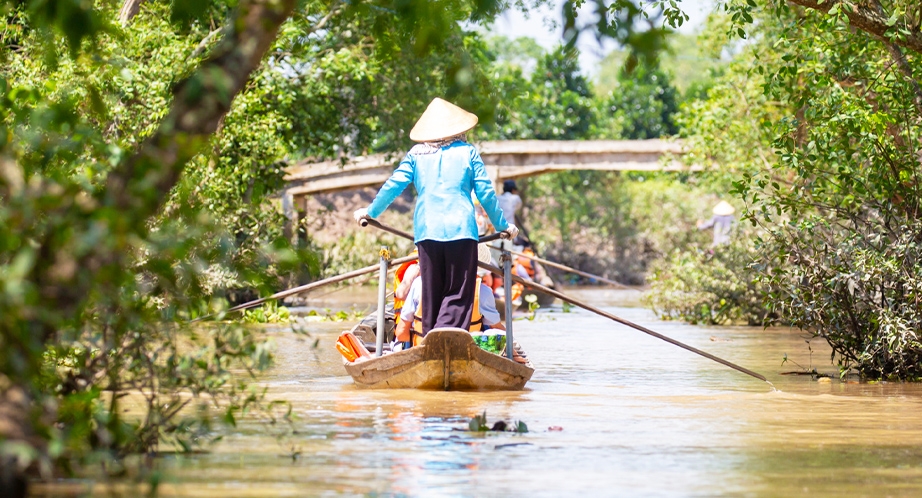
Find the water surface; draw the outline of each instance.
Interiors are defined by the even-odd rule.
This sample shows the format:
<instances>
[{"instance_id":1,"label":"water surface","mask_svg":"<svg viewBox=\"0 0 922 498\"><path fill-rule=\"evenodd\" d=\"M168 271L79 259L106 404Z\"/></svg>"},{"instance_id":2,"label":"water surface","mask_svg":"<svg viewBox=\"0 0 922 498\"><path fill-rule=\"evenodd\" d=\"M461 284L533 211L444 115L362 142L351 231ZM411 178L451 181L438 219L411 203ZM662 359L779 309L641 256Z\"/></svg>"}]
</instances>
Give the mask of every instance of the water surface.
<instances>
[{"instance_id":1,"label":"water surface","mask_svg":"<svg viewBox=\"0 0 922 498\"><path fill-rule=\"evenodd\" d=\"M264 379L274 397L291 401L297 418L293 434L277 438L284 428L245 418L207 454L161 458L158 463L167 476L161 496L266 497L297 496L617 496L918 496L922 491L922 386L916 384L868 383L779 375L802 366L837 376L826 345L793 330L740 327L702 327L656 320L649 311L635 307L637 293L578 289L579 296L618 315L766 375L777 388L580 309L565 313L558 307L529 320L515 322L515 337L525 348L537 370L526 391L482 393L363 390L354 387L332 346L337 334L350 324L312 324L309 332L321 341L317 349L282 329L273 332L278 348L277 365ZM526 434L464 432L470 417L485 411L489 420L523 420L531 431ZM53 487L41 496L58 496Z\"/></svg>"}]
</instances>

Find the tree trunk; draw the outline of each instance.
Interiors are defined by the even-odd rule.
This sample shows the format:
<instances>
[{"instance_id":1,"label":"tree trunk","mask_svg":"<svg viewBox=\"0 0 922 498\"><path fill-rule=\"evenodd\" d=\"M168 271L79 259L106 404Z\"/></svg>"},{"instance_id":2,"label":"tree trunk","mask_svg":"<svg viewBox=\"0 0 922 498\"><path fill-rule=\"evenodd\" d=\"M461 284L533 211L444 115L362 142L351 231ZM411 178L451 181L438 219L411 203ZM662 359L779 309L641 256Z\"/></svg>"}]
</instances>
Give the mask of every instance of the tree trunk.
<instances>
[{"instance_id":1,"label":"tree trunk","mask_svg":"<svg viewBox=\"0 0 922 498\"><path fill-rule=\"evenodd\" d=\"M141 3L145 0L124 0L118 16L119 23L123 26L126 26L131 20L139 12Z\"/></svg>"},{"instance_id":2,"label":"tree trunk","mask_svg":"<svg viewBox=\"0 0 922 498\"><path fill-rule=\"evenodd\" d=\"M280 26L293 11L295 0L253 0L241 2L224 38L214 52L192 76L177 85L170 111L154 134L141 145L138 151L109 174L103 201L126 215L135 231L143 233L143 226L149 217L157 213L188 161L202 150L227 113L234 98L242 89L275 39Z\"/></svg>"},{"instance_id":3,"label":"tree trunk","mask_svg":"<svg viewBox=\"0 0 922 498\"><path fill-rule=\"evenodd\" d=\"M868 33L885 42L922 54L922 34L919 30L907 25L903 22L898 22L892 25L888 24L888 17L873 7L863 4L857 4L849 0L786 0L789 3L828 13L834 6L848 18L851 25ZM889 36L887 32L903 32L907 34L898 38Z\"/></svg>"}]
</instances>

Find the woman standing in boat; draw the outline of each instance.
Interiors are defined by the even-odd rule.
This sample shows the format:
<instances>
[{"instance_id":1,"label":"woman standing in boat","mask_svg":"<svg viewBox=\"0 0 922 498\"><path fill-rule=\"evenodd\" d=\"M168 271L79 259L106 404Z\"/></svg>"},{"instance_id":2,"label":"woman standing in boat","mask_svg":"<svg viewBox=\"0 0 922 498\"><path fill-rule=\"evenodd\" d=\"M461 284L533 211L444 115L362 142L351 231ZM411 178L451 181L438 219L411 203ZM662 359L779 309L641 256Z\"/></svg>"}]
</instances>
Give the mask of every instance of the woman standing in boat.
<instances>
[{"instance_id":1,"label":"woman standing in boat","mask_svg":"<svg viewBox=\"0 0 922 498\"><path fill-rule=\"evenodd\" d=\"M434 328L447 327L469 328L474 299L477 262L478 231L471 192L475 194L496 229L512 240L518 233L517 228L505 220L490 179L478 152L466 139L465 134L477 124L477 116L437 97L431 103L410 132L410 139L419 143L411 149L368 207L355 211L354 216L358 222L365 218L377 218L403 191L412 182L418 193L414 216L414 237L419 253L421 284L427 290L422 297L423 314L422 325L424 335Z\"/></svg>"}]
</instances>

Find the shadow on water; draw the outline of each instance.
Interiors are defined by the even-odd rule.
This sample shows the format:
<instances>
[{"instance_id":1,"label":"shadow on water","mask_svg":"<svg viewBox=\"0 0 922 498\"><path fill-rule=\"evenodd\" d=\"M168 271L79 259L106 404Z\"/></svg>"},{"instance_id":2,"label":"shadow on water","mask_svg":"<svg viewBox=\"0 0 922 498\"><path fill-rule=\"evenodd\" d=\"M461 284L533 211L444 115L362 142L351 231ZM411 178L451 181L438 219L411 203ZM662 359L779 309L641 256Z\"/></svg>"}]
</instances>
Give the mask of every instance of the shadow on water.
<instances>
[{"instance_id":1,"label":"shadow on water","mask_svg":"<svg viewBox=\"0 0 922 498\"><path fill-rule=\"evenodd\" d=\"M351 384L332 345L338 332L350 324L315 324L310 333L321 341L317 350L282 330L276 331L277 366L263 379L274 397L291 401L297 418L291 435L275 438L280 429L245 419L207 454L165 456L156 463L165 475L162 496L305 496L309 495L550 496L585 494L609 496L792 496L796 495L915 496L922 487L922 385L839 381L825 345L813 340L809 351L802 332L744 327L699 327L657 320L647 311L633 306L637 295L584 289L580 297L660 332L766 375L779 390L734 371L584 311L545 310L533 321L516 321L516 336L538 368L526 391L482 393L359 390ZM528 434L466 432L468 419L486 410L489 419L522 420L528 424ZM36 496L72 496L91 489L87 482L71 486L42 486ZM796 363L834 376L820 383L809 376L781 376Z\"/></svg>"}]
</instances>

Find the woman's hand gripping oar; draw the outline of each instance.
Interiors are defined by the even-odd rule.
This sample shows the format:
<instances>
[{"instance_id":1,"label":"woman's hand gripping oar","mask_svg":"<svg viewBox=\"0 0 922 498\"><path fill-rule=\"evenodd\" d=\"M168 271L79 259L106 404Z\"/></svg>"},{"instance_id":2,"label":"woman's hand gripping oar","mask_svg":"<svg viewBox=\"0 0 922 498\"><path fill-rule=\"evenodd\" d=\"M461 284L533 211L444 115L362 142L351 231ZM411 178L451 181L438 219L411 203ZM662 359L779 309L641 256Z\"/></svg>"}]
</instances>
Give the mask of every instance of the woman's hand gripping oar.
<instances>
[{"instance_id":1,"label":"woman's hand gripping oar","mask_svg":"<svg viewBox=\"0 0 922 498\"><path fill-rule=\"evenodd\" d=\"M512 280L516 282L554 296L562 300L647 334L729 367L740 372L770 384L764 376L753 371L671 338L647 328L577 300L555 290L513 275ZM410 234L384 225L377 221L366 217L362 221L363 226L371 225L399 236L414 240ZM478 262L480 267L488 270L497 275L502 276L504 272L495 266ZM481 243L502 237L502 232L479 239Z\"/></svg>"}]
</instances>

